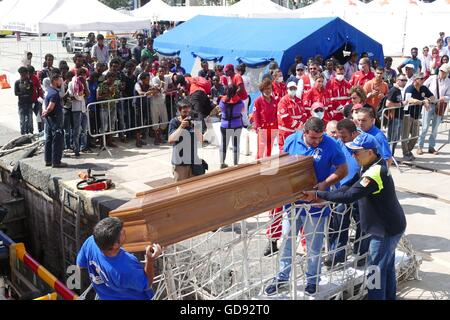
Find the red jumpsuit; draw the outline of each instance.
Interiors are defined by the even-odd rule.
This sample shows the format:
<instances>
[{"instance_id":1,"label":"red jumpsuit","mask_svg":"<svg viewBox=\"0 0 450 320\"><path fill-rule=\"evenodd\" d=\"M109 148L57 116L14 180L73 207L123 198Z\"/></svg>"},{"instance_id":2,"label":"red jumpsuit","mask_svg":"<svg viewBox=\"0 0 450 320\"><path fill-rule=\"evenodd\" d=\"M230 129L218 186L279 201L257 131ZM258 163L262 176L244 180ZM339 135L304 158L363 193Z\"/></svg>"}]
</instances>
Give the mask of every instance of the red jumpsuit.
<instances>
[{"instance_id":1,"label":"red jumpsuit","mask_svg":"<svg viewBox=\"0 0 450 320\"><path fill-rule=\"evenodd\" d=\"M370 71L366 74L362 71L358 71L353 74L351 80L350 79L350 84L353 86L358 86L356 85L363 87L365 83L371 80L375 77L375 74L371 71Z\"/></svg>"},{"instance_id":2,"label":"red jumpsuit","mask_svg":"<svg viewBox=\"0 0 450 320\"><path fill-rule=\"evenodd\" d=\"M259 96L256 100L255 99L253 116L254 126L257 132L258 138L257 160L266 157L270 157L272 153L272 149L275 137L278 135L278 129L277 106L276 102L274 97L272 95L269 103L263 96Z\"/></svg>"},{"instance_id":3,"label":"red jumpsuit","mask_svg":"<svg viewBox=\"0 0 450 320\"><path fill-rule=\"evenodd\" d=\"M329 104L330 106L330 98L328 92L323 88L319 90L318 88L314 87L312 89L304 93L303 98L303 105L307 113L309 119L311 116L311 107L313 103L318 102L322 103L324 107L324 116L323 120L326 124L331 118L328 109Z\"/></svg>"},{"instance_id":4,"label":"red jumpsuit","mask_svg":"<svg viewBox=\"0 0 450 320\"><path fill-rule=\"evenodd\" d=\"M328 82L326 86L326 90L330 98L331 106L332 107L328 110L331 120L339 121L345 118L343 112L344 106L348 104L351 100L349 96L349 91L351 87L350 83L344 79L343 81L338 81L334 78Z\"/></svg>"},{"instance_id":5,"label":"red jumpsuit","mask_svg":"<svg viewBox=\"0 0 450 320\"><path fill-rule=\"evenodd\" d=\"M278 110L277 114L278 118L279 142L280 151L283 152L284 142L287 137L293 133L303 125L307 121L308 116L302 106L302 102L298 97L291 98L288 94L281 99L278 105Z\"/></svg>"}]
</instances>

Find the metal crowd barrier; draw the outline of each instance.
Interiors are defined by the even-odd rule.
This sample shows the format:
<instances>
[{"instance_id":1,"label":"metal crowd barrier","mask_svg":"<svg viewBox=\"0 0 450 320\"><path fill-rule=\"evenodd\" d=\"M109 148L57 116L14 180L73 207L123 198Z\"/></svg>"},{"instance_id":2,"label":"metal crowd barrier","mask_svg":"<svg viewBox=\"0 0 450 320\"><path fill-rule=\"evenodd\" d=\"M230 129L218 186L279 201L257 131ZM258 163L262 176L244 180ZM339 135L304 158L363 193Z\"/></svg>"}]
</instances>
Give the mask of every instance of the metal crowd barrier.
<instances>
[{"instance_id":1,"label":"metal crowd barrier","mask_svg":"<svg viewBox=\"0 0 450 320\"><path fill-rule=\"evenodd\" d=\"M138 96L128 97L102 101L91 103L87 106L88 114L88 134L93 138L102 138L103 144L99 154L105 149L111 157L112 155L107 146L106 136L119 134L119 136L135 131L142 131L144 138L148 136L148 131L150 128L167 127L170 121L176 114L176 110L174 110L174 102L172 98L168 99L165 94L159 102L162 103L161 114L156 111L157 106L154 103L154 97ZM159 115L161 119L155 120L154 118ZM171 100L169 104L165 101ZM164 118L167 113L167 119Z\"/></svg>"},{"instance_id":2,"label":"metal crowd barrier","mask_svg":"<svg viewBox=\"0 0 450 320\"><path fill-rule=\"evenodd\" d=\"M401 118L401 111L406 107L400 106L398 107L385 108L382 112L381 119L381 124L382 130L385 134L391 146L395 144L409 142L409 141L418 140L421 134L423 123L422 125L423 112L425 112L424 108L422 109L422 113L418 120L419 120L419 126L418 135L410 137L406 137L403 132L403 128L406 116L407 118L410 115L405 115ZM444 146L450 142L450 119L449 115L450 113L448 106L439 126L438 134L448 134L448 139L446 143L440 147L438 151ZM427 133L427 138L431 133L431 126ZM398 109L397 115L395 114Z\"/></svg>"}]
</instances>

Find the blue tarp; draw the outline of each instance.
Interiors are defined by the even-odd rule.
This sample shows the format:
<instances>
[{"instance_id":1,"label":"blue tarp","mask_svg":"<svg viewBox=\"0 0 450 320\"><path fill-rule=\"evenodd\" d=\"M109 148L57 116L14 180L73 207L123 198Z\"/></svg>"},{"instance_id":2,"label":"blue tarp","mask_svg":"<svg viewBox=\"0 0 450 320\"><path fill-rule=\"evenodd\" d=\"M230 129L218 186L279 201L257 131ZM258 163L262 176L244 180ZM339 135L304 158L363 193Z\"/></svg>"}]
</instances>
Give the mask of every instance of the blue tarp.
<instances>
[{"instance_id":1,"label":"blue tarp","mask_svg":"<svg viewBox=\"0 0 450 320\"><path fill-rule=\"evenodd\" d=\"M222 58L221 64L235 64L246 61L255 66L261 66L273 59L279 63L282 70L286 74L296 55L302 55L305 63L309 58L319 54L326 58L346 44L350 44L357 53L368 52L372 59L377 59L382 66L384 61L382 45L339 18L287 19L259 19L241 18L198 16L155 39L154 47L166 50L179 51L183 66L189 72L193 67L196 55L202 56Z\"/></svg>"}]
</instances>

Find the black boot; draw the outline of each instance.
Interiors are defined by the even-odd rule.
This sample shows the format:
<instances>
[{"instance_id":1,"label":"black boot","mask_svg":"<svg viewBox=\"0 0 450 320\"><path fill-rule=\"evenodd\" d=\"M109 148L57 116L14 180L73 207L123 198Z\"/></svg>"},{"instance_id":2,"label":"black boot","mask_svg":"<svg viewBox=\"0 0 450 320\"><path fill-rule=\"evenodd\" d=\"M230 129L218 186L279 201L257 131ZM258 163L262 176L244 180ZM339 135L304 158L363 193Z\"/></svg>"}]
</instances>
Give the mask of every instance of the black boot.
<instances>
[{"instance_id":1,"label":"black boot","mask_svg":"<svg viewBox=\"0 0 450 320\"><path fill-rule=\"evenodd\" d=\"M278 252L277 240L269 240L268 244L263 254L265 256L269 256L277 252Z\"/></svg>"}]
</instances>

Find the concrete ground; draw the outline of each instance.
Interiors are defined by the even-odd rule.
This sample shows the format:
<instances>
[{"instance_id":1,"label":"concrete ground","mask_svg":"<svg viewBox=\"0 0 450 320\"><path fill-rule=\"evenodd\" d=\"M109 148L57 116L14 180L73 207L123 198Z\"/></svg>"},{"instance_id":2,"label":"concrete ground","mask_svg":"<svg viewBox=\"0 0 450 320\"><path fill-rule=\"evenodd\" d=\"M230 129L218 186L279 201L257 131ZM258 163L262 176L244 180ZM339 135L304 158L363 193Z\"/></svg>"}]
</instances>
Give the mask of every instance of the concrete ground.
<instances>
[{"instance_id":1,"label":"concrete ground","mask_svg":"<svg viewBox=\"0 0 450 320\"><path fill-rule=\"evenodd\" d=\"M404 299L450 299L450 193L447 187L450 183L450 145L445 145L438 156L425 154L412 163L400 165L401 172L396 168L392 169L400 201L406 213L408 224L406 232L410 241L423 258L420 274L422 281L409 281L399 287L399 296ZM105 210L112 209L132 198L136 192L156 187L171 181L171 147L167 145L157 147L150 145L141 149L136 149L132 143L126 144L118 143L119 148L112 150L112 158L104 151L98 156L94 154L82 155L79 159L69 158L64 159L70 166L66 169L45 169L42 153L30 159L23 160L23 172L35 187L51 192L49 185L50 178L60 178L65 184L73 187L77 180L77 173L90 167L97 171L106 172L108 177L113 179L117 186L114 190L85 196L105 205ZM16 101L13 90L0 90L0 146L18 135L19 124ZM209 163L211 171L219 169L219 154L216 147L210 146L201 150L200 156ZM17 67L0 55L0 73L13 73ZM10 166L16 159L18 155L13 155L0 160L2 166ZM438 147L448 141L448 133L439 135ZM241 163L252 161L255 153L241 157ZM231 151L228 156L228 163L231 164ZM397 155L401 156L401 150L397 150ZM38 173L40 178L33 177Z\"/></svg>"}]
</instances>

